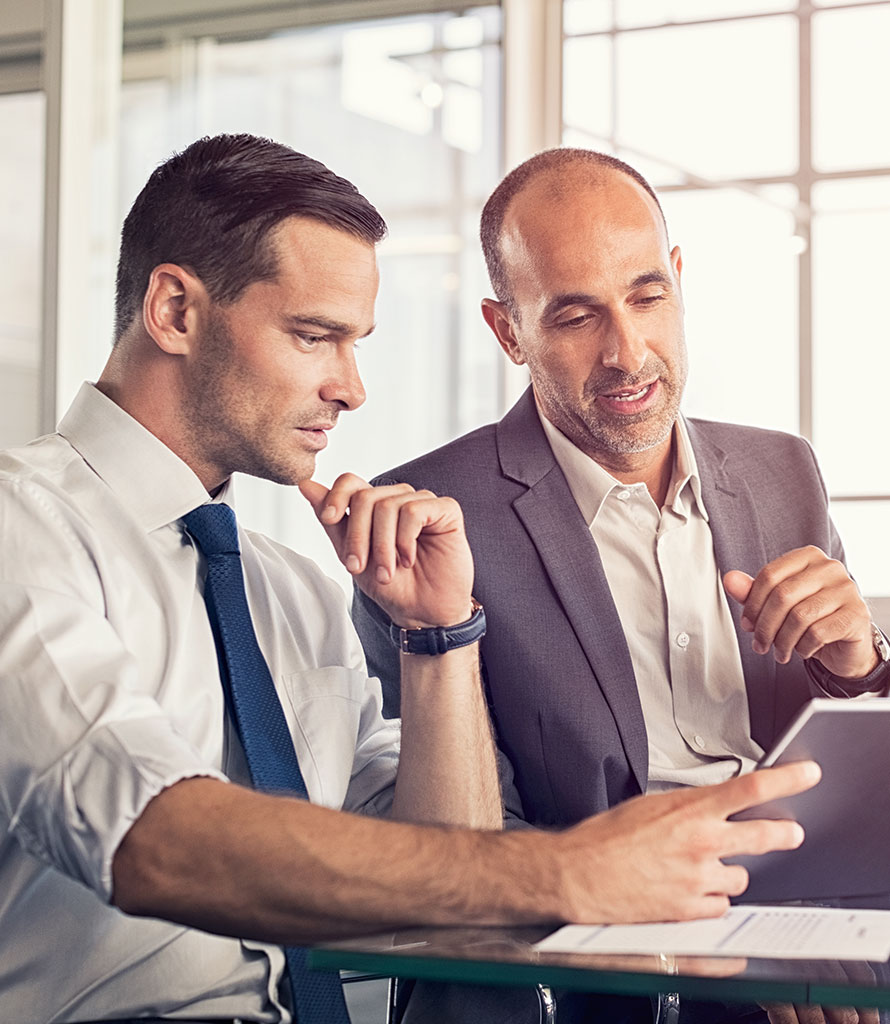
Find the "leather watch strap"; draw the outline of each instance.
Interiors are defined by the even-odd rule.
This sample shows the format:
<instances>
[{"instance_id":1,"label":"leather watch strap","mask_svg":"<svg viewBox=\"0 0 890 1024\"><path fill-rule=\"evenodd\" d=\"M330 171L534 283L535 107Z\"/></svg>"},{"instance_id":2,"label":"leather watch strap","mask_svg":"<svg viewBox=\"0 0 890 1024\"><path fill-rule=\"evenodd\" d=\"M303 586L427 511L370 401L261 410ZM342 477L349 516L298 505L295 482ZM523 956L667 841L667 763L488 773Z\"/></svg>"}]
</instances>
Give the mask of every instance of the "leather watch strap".
<instances>
[{"instance_id":1,"label":"leather watch strap","mask_svg":"<svg viewBox=\"0 0 890 1024\"><path fill-rule=\"evenodd\" d=\"M404 654L433 656L443 654L451 650L477 642L484 636L486 629L486 621L483 607L473 598L473 614L464 622L446 627L428 627L411 629L400 627L393 623L389 625L389 635L394 645Z\"/></svg>"}]
</instances>

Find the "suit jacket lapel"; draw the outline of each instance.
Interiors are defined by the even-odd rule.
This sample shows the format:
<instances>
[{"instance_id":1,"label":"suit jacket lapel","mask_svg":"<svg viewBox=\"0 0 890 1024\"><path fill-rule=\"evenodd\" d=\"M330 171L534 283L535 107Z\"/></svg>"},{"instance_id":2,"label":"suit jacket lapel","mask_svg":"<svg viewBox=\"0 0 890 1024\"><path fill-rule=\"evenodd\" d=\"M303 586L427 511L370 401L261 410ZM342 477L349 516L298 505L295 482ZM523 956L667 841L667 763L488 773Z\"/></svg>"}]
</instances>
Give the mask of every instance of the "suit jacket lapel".
<instances>
[{"instance_id":1,"label":"suit jacket lapel","mask_svg":"<svg viewBox=\"0 0 890 1024\"><path fill-rule=\"evenodd\" d=\"M689 434L700 472L703 500L708 513L718 571L721 576L730 569L740 569L754 577L767 562L756 505L747 482L732 472L726 453L707 437L706 426L694 420L686 420ZM747 692L752 736L762 744L774 735L776 663L771 656L757 655L751 647L751 635L740 629L741 605L729 598L729 605L736 630Z\"/></svg>"},{"instance_id":2,"label":"suit jacket lapel","mask_svg":"<svg viewBox=\"0 0 890 1024\"><path fill-rule=\"evenodd\" d=\"M598 551L542 429L530 388L498 426L498 447L503 473L529 488L512 503L540 557L575 634L615 718L629 764L642 791L646 792L648 773L648 744L633 669L624 633L609 588ZM582 686L581 680L560 680L557 674L553 685Z\"/></svg>"}]
</instances>

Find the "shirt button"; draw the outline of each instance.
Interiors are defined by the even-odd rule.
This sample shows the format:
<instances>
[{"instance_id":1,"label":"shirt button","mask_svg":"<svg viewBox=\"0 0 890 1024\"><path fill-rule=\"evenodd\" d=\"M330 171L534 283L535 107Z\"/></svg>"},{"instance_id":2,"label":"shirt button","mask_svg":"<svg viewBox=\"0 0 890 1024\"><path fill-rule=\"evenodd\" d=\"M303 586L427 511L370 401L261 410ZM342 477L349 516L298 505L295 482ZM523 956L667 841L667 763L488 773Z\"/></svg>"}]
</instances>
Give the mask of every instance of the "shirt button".
<instances>
[{"instance_id":1,"label":"shirt button","mask_svg":"<svg viewBox=\"0 0 890 1024\"><path fill-rule=\"evenodd\" d=\"M704 750L705 745L705 741L701 735L694 735L694 741L697 747Z\"/></svg>"},{"instance_id":2,"label":"shirt button","mask_svg":"<svg viewBox=\"0 0 890 1024\"><path fill-rule=\"evenodd\" d=\"M630 491L625 489L617 492L616 496L619 501L625 502L629 499L630 495Z\"/></svg>"},{"instance_id":3,"label":"shirt button","mask_svg":"<svg viewBox=\"0 0 890 1024\"><path fill-rule=\"evenodd\" d=\"M687 648L690 642L690 636L685 632L680 632L676 638L676 642L679 647L684 649Z\"/></svg>"}]
</instances>

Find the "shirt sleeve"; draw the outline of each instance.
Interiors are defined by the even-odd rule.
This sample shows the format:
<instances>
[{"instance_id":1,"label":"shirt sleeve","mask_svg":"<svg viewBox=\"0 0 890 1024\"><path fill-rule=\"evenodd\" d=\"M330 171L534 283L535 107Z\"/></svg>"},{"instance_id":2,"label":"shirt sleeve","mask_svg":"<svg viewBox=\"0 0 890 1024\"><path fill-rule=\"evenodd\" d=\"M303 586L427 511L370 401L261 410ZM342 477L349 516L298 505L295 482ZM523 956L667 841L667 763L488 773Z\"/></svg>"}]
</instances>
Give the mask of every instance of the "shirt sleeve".
<instances>
[{"instance_id":1,"label":"shirt sleeve","mask_svg":"<svg viewBox=\"0 0 890 1024\"><path fill-rule=\"evenodd\" d=\"M22 487L0 489L0 520L4 552L0 574L0 722L4 723L4 738L0 748L0 819L8 832L31 855L90 888L107 901L111 898L111 862L118 844L150 800L163 789L188 776L225 777L203 763L199 754L177 731L140 680L138 667L105 616L101 583L83 542L37 494Z\"/></svg>"}]
</instances>

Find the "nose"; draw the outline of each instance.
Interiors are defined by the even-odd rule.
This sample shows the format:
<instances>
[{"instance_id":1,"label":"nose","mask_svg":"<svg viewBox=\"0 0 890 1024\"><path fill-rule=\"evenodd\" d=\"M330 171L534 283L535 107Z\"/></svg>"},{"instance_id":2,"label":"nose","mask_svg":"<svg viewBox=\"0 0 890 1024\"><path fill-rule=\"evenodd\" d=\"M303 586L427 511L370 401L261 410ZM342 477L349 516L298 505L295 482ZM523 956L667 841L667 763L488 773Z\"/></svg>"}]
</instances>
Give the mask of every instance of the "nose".
<instances>
[{"instance_id":1,"label":"nose","mask_svg":"<svg viewBox=\"0 0 890 1024\"><path fill-rule=\"evenodd\" d=\"M354 410L361 406L367 397L356 362L354 346L345 346L339 351L330 375L321 388L321 396L325 401L338 403L346 410Z\"/></svg>"},{"instance_id":2,"label":"nose","mask_svg":"<svg viewBox=\"0 0 890 1024\"><path fill-rule=\"evenodd\" d=\"M648 346L644 335L630 313L626 311L621 311L614 314L611 320L606 345L601 359L604 366L616 368L630 374L638 373L643 367L647 359Z\"/></svg>"}]
</instances>

